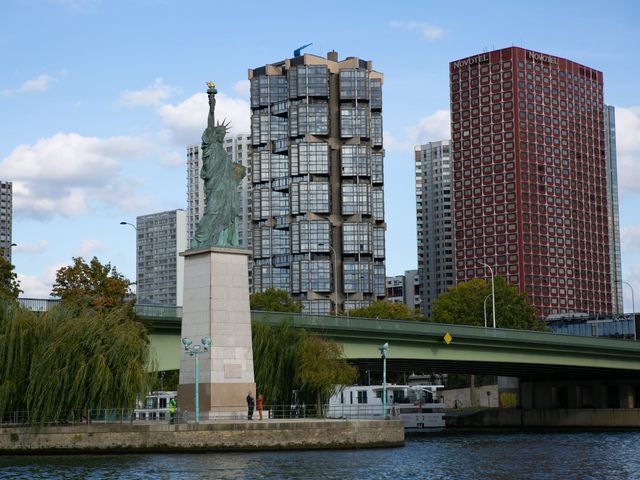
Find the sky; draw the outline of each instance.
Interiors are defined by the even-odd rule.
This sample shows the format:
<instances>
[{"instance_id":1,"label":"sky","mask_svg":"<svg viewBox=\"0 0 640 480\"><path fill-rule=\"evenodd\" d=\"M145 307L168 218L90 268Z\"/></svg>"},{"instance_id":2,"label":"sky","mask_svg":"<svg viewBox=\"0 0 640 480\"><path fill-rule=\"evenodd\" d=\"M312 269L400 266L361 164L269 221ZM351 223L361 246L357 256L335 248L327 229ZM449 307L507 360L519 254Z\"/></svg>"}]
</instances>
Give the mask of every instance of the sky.
<instances>
[{"instance_id":1,"label":"sky","mask_svg":"<svg viewBox=\"0 0 640 480\"><path fill-rule=\"evenodd\" d=\"M383 99L387 276L417 268L414 146L450 137L448 67L451 60L513 45L569 59L604 72L605 103L616 106L616 115L623 278L640 294L640 58L637 47L640 42L640 1L522 1L410 1L398 2L358 1L257 1L231 2L183 0L1 0L0 9L0 179L13 182L13 262L26 298L48 298L56 271L77 256L109 262L130 279L135 280L135 231L120 221L135 223L136 216L186 207L186 146L199 143L207 117L206 81L214 81L218 90L217 116L232 120L232 133L250 133L248 70L292 57L294 49L312 42L304 52L322 56L335 49L341 60L349 55L372 61L374 69L384 74ZM625 308L630 311L632 298L625 285Z\"/></svg>"}]
</instances>

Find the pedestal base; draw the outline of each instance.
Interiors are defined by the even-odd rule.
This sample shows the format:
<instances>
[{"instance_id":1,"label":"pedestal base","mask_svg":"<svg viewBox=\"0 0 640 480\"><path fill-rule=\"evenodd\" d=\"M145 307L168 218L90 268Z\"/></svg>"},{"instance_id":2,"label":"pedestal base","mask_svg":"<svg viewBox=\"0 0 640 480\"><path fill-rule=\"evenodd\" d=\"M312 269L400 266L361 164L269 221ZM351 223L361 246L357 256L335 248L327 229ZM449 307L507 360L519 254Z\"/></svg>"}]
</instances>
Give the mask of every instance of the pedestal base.
<instances>
[{"instance_id":1,"label":"pedestal base","mask_svg":"<svg viewBox=\"0 0 640 480\"><path fill-rule=\"evenodd\" d=\"M207 384L199 384L199 415L201 420L220 417L235 417L246 418L247 412L246 396L250 390L255 399L255 383L248 383L244 384L236 383L231 384L227 383ZM181 412L187 411L190 418L195 411L195 384L180 384L178 388L178 399Z\"/></svg>"},{"instance_id":2,"label":"pedestal base","mask_svg":"<svg viewBox=\"0 0 640 480\"><path fill-rule=\"evenodd\" d=\"M185 258L184 302L181 335L191 339L194 345L199 345L202 337L210 337L212 341L210 353L199 353L199 379L195 378L195 358L187 353L183 354L180 370L180 383L178 389L178 408L182 411L195 412L195 382L199 381L199 410L201 419L233 412L247 412L246 397L249 391L255 396L256 387L254 381L247 260L250 251L222 248L205 248L181 253Z\"/></svg>"}]
</instances>

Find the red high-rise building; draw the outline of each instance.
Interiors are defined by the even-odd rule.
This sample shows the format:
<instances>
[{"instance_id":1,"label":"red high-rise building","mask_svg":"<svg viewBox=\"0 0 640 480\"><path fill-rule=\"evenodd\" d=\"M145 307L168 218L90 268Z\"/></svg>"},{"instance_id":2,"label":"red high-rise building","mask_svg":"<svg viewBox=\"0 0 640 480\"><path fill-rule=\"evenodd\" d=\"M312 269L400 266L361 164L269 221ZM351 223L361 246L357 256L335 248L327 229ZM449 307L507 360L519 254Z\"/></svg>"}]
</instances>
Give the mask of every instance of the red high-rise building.
<instances>
[{"instance_id":1,"label":"red high-rise building","mask_svg":"<svg viewBox=\"0 0 640 480\"><path fill-rule=\"evenodd\" d=\"M601 72L565 59L516 47L510 47L450 62L452 140L456 281L461 282L476 278L489 278L491 272L481 264L489 264L494 272L527 293L531 302L544 317L554 313L579 312L610 314L613 310L610 274L608 220L606 182L603 77Z\"/></svg>"}]
</instances>

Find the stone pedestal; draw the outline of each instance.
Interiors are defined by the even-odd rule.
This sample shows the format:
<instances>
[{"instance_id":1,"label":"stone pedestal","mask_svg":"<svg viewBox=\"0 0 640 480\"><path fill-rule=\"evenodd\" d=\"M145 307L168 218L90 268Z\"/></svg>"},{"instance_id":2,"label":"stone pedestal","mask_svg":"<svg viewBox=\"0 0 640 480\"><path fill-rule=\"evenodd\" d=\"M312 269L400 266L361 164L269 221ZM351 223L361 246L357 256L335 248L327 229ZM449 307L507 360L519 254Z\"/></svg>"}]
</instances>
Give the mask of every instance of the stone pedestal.
<instances>
[{"instance_id":1,"label":"stone pedestal","mask_svg":"<svg viewBox=\"0 0 640 480\"><path fill-rule=\"evenodd\" d=\"M203 337L210 337L212 341L210 352L199 354L199 407L201 420L216 416L227 416L246 411L246 395L250 391L255 395L247 261L250 252L246 250L213 247L188 250L180 254L185 257L184 274L184 293L181 338L188 337L193 341L193 345L200 344ZM178 394L178 404L181 411L188 411L190 418L195 410L195 358L184 351L181 358Z\"/></svg>"}]
</instances>

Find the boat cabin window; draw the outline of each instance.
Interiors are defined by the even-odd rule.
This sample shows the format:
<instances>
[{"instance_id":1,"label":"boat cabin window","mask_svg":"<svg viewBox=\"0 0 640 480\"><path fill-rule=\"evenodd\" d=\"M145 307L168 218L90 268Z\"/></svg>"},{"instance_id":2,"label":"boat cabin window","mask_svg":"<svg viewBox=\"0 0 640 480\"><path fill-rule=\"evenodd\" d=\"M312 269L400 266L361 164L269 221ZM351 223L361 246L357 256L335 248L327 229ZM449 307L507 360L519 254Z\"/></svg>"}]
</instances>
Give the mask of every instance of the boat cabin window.
<instances>
[{"instance_id":1,"label":"boat cabin window","mask_svg":"<svg viewBox=\"0 0 640 480\"><path fill-rule=\"evenodd\" d=\"M367 391L358 391L358 403L361 404L366 404L368 403L367 396Z\"/></svg>"},{"instance_id":2,"label":"boat cabin window","mask_svg":"<svg viewBox=\"0 0 640 480\"><path fill-rule=\"evenodd\" d=\"M158 407L158 398L153 396L149 396L151 397L146 397L146 403L145 408L150 409L157 409Z\"/></svg>"},{"instance_id":3,"label":"boat cabin window","mask_svg":"<svg viewBox=\"0 0 640 480\"><path fill-rule=\"evenodd\" d=\"M353 391L350 391L350 404L353 404Z\"/></svg>"},{"instance_id":4,"label":"boat cabin window","mask_svg":"<svg viewBox=\"0 0 640 480\"><path fill-rule=\"evenodd\" d=\"M159 400L159 408L167 408L167 398L165 397L161 397Z\"/></svg>"}]
</instances>

